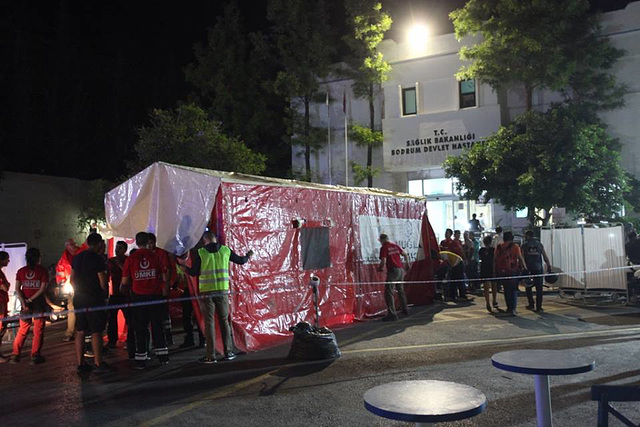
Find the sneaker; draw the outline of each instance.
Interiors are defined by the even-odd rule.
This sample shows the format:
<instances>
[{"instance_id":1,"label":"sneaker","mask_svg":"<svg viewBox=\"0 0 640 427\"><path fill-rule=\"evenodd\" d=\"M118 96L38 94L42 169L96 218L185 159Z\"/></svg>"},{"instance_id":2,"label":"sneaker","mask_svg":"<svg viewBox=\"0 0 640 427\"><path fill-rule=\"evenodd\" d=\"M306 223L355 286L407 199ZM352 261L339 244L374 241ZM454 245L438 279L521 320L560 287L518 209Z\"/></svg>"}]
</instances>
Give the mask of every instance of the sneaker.
<instances>
[{"instance_id":1,"label":"sneaker","mask_svg":"<svg viewBox=\"0 0 640 427\"><path fill-rule=\"evenodd\" d=\"M498 302L496 301L493 302L493 307L496 308L500 307L499 306Z\"/></svg>"},{"instance_id":2,"label":"sneaker","mask_svg":"<svg viewBox=\"0 0 640 427\"><path fill-rule=\"evenodd\" d=\"M224 360L226 361L230 361L235 359L236 357L237 359L237 355L232 352L229 352L225 355Z\"/></svg>"},{"instance_id":3,"label":"sneaker","mask_svg":"<svg viewBox=\"0 0 640 427\"><path fill-rule=\"evenodd\" d=\"M94 356L93 350L85 350L84 355L86 357L93 358Z\"/></svg>"},{"instance_id":4,"label":"sneaker","mask_svg":"<svg viewBox=\"0 0 640 427\"><path fill-rule=\"evenodd\" d=\"M134 365L134 369L138 370L142 370L146 369L147 365L146 360L135 360Z\"/></svg>"},{"instance_id":5,"label":"sneaker","mask_svg":"<svg viewBox=\"0 0 640 427\"><path fill-rule=\"evenodd\" d=\"M533 310L537 313L543 313L544 311L544 309L543 308L540 308Z\"/></svg>"},{"instance_id":6,"label":"sneaker","mask_svg":"<svg viewBox=\"0 0 640 427\"><path fill-rule=\"evenodd\" d=\"M77 366L77 373L79 374L88 373L92 371L92 366L86 363L84 363L82 364Z\"/></svg>"},{"instance_id":7,"label":"sneaker","mask_svg":"<svg viewBox=\"0 0 640 427\"><path fill-rule=\"evenodd\" d=\"M72 334L71 336L67 336L63 337L62 341L65 342L69 342L74 341L74 337Z\"/></svg>"},{"instance_id":8,"label":"sneaker","mask_svg":"<svg viewBox=\"0 0 640 427\"><path fill-rule=\"evenodd\" d=\"M193 341L186 341L182 343L178 348L183 349L190 348L195 346L195 342Z\"/></svg>"},{"instance_id":9,"label":"sneaker","mask_svg":"<svg viewBox=\"0 0 640 427\"><path fill-rule=\"evenodd\" d=\"M398 316L396 315L388 315L384 317L381 319L384 321L394 321L398 320Z\"/></svg>"},{"instance_id":10,"label":"sneaker","mask_svg":"<svg viewBox=\"0 0 640 427\"><path fill-rule=\"evenodd\" d=\"M39 355L38 355L31 357L30 365L37 365L45 362L46 360L43 356Z\"/></svg>"},{"instance_id":11,"label":"sneaker","mask_svg":"<svg viewBox=\"0 0 640 427\"><path fill-rule=\"evenodd\" d=\"M9 363L14 364L19 363L20 359L20 356L18 355L14 355L12 354L10 359L9 362Z\"/></svg>"},{"instance_id":12,"label":"sneaker","mask_svg":"<svg viewBox=\"0 0 640 427\"><path fill-rule=\"evenodd\" d=\"M169 363L169 356L167 355L161 355L157 357L159 358L160 365L165 365Z\"/></svg>"},{"instance_id":13,"label":"sneaker","mask_svg":"<svg viewBox=\"0 0 640 427\"><path fill-rule=\"evenodd\" d=\"M107 363L103 361L99 366L95 366L94 371L94 372L98 374L115 372L115 368L111 366Z\"/></svg>"},{"instance_id":14,"label":"sneaker","mask_svg":"<svg viewBox=\"0 0 640 427\"><path fill-rule=\"evenodd\" d=\"M213 364L217 363L217 360L214 358L210 358L205 356L199 359L198 362L202 364Z\"/></svg>"}]
</instances>

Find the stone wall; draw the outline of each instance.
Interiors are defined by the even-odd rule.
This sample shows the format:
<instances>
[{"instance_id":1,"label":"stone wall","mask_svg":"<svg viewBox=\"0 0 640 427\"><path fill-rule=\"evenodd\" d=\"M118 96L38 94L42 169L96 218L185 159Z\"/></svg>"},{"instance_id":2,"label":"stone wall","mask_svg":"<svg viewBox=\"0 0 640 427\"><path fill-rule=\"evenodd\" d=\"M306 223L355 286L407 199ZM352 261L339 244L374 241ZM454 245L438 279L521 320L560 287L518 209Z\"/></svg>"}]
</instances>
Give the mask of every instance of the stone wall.
<instances>
[{"instance_id":1,"label":"stone wall","mask_svg":"<svg viewBox=\"0 0 640 427\"><path fill-rule=\"evenodd\" d=\"M77 224L77 218L89 189L90 182L77 179L9 172L4 172L0 180L0 242L5 243L25 242L30 247L38 247L42 254L42 265L46 267L57 261L64 249L64 241L72 236L80 244L85 238L88 230L80 230Z\"/></svg>"}]
</instances>

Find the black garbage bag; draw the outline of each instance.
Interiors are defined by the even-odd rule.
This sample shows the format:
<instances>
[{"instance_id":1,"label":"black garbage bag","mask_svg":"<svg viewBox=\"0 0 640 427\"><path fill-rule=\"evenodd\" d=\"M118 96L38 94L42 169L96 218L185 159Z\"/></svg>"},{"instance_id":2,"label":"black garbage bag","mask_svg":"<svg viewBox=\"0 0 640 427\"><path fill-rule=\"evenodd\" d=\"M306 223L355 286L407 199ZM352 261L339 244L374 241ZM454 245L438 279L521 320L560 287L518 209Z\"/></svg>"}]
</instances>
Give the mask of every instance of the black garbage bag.
<instances>
[{"instance_id":1,"label":"black garbage bag","mask_svg":"<svg viewBox=\"0 0 640 427\"><path fill-rule=\"evenodd\" d=\"M334 333L329 329L325 327L316 329L306 322L301 322L289 329L294 333L294 336L288 358L302 360L321 360L341 357L341 354Z\"/></svg>"}]
</instances>

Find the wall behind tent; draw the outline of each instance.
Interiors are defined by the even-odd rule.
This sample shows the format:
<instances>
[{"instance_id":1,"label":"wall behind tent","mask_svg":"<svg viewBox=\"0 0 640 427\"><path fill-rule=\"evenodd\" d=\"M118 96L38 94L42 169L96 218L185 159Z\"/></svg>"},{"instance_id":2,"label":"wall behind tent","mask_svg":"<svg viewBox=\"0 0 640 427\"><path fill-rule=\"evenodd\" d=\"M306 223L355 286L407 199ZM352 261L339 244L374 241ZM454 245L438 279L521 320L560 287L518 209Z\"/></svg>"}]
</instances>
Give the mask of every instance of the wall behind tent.
<instances>
[{"instance_id":1,"label":"wall behind tent","mask_svg":"<svg viewBox=\"0 0 640 427\"><path fill-rule=\"evenodd\" d=\"M79 244L84 241L86 234L78 229L77 219L89 188L90 181L41 175L9 172L4 172L0 181L0 205L3 209L0 219L0 242L26 242L29 247L38 247L42 254L42 265L47 266L56 262L64 249L64 241L69 238L74 238Z\"/></svg>"},{"instance_id":2,"label":"wall behind tent","mask_svg":"<svg viewBox=\"0 0 640 427\"><path fill-rule=\"evenodd\" d=\"M378 216L405 220L407 225L406 234L412 234L424 211L424 202L412 199L293 187L229 183L222 183L221 194L212 216L218 220L217 229L222 241L238 254L243 255L251 248L255 254L248 264L241 266L231 265L232 313L235 343L241 350L254 350L282 342L292 335L287 329L301 321L314 322L312 291L308 284L312 273L321 279L319 290L320 298L321 326L333 326L383 314L386 309L384 298L384 273L376 272L376 264L363 257L359 226L361 217ZM328 236L329 267L304 269L305 238L301 228L293 228L292 221L296 218L305 218L305 228L329 228L328 233L318 233L317 236ZM395 237L390 231L391 240L400 240L401 236ZM421 288L416 288L412 293L420 293ZM382 227L390 221L381 221ZM396 229L399 221L393 221Z\"/></svg>"}]
</instances>

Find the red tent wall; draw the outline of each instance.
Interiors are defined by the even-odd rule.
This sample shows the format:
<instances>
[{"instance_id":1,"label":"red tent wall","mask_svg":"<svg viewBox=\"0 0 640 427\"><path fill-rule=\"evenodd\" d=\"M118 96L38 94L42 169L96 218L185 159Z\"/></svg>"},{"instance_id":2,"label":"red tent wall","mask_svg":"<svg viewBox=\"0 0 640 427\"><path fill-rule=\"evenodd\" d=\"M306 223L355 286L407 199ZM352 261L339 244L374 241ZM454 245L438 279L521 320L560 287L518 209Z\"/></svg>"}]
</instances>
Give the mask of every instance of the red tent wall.
<instances>
[{"instance_id":1,"label":"red tent wall","mask_svg":"<svg viewBox=\"0 0 640 427\"><path fill-rule=\"evenodd\" d=\"M255 350L280 343L292 335L287 329L301 321L313 322L314 317L312 292L308 284L312 273L320 278L320 301L321 325L330 327L381 314L385 311L384 284L364 284L363 282L384 282L384 273L377 273L375 264L366 264L361 260L358 216L365 215L406 219L421 219L424 211L424 203L414 199L354 192L325 190L295 187L222 182L212 217L212 227L218 232L223 242L241 256L251 248L255 254L248 264L231 266L231 305L235 345L242 350ZM300 229L291 225L294 218L304 218L306 227L330 226L331 267L319 270L303 270L300 258ZM431 301L417 285L413 285L417 289L407 290L411 300Z\"/></svg>"}]
</instances>

